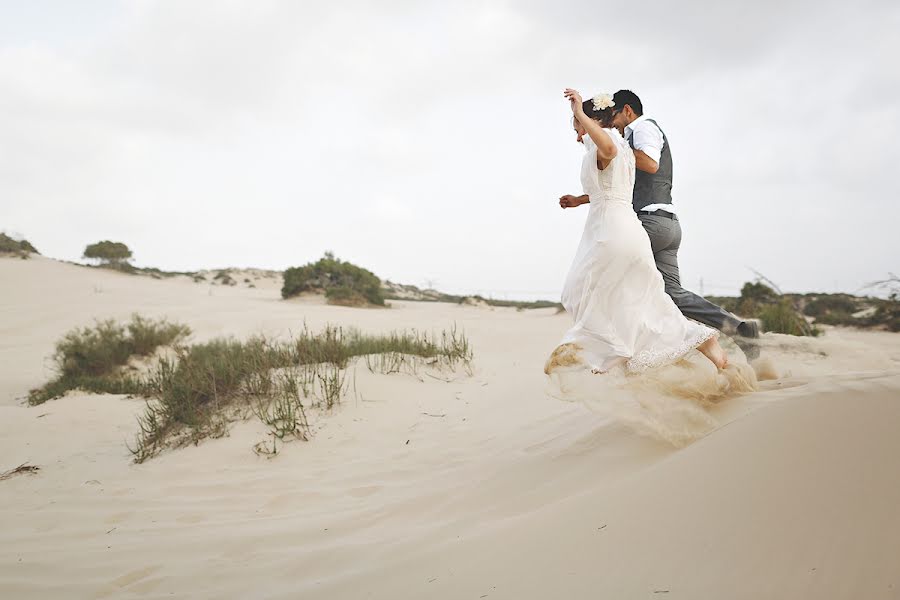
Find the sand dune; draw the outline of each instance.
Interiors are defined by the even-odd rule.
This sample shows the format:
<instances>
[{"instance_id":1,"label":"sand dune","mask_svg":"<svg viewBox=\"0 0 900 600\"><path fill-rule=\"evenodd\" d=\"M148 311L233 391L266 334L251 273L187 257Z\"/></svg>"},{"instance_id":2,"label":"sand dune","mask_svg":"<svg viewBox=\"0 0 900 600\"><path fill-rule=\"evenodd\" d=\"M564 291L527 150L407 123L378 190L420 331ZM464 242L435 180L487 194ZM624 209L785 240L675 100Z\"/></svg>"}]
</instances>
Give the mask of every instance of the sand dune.
<instances>
[{"instance_id":1,"label":"sand dune","mask_svg":"<svg viewBox=\"0 0 900 600\"><path fill-rule=\"evenodd\" d=\"M0 472L28 461L42 470L0 481L0 598L669 598L900 599L900 398L900 335L832 329L820 340L766 335L758 392L696 400L683 393L663 403L664 387L649 388L653 401L626 414L610 408L627 406L636 391L599 386L575 403L552 399L542 364L568 324L554 309L526 311L395 301L391 310L340 308L312 300L282 302L274 288L214 287L185 280L157 280L73 266L38 257L28 261L0 258ZM263 333L282 335L307 323L314 329L333 322L376 332L414 327L440 330L456 322L468 334L475 352L475 374L442 381L356 371L358 392L332 414L317 419L313 441L291 443L271 461L251 452L266 428L254 420L236 425L228 436L132 465L126 446L143 403L118 396L71 395L36 407L24 407L20 398L49 377L46 358L62 333L98 318L125 318L133 312L185 322L196 340ZM697 440L678 448L666 441L665 427Z\"/></svg>"}]
</instances>

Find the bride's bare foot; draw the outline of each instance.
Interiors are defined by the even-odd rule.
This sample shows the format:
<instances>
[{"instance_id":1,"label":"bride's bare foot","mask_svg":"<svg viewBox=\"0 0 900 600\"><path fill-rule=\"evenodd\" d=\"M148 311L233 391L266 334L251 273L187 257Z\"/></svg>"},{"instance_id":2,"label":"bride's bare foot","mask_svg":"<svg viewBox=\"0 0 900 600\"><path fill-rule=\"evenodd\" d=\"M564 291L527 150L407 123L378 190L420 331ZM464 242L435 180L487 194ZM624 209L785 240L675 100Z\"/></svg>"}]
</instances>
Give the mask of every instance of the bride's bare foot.
<instances>
[{"instance_id":1,"label":"bride's bare foot","mask_svg":"<svg viewBox=\"0 0 900 600\"><path fill-rule=\"evenodd\" d=\"M718 342L717 337L713 337L696 348L705 356L720 370L725 369L728 364L728 360L727 355Z\"/></svg>"}]
</instances>

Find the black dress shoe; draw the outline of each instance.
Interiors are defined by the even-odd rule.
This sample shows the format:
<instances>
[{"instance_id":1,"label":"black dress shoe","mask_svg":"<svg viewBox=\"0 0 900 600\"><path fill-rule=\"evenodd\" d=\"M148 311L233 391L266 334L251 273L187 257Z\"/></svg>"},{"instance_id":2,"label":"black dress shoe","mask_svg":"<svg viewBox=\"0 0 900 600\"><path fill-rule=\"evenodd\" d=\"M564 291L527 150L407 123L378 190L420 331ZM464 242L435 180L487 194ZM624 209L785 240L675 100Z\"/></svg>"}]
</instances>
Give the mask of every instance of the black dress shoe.
<instances>
[{"instance_id":1,"label":"black dress shoe","mask_svg":"<svg viewBox=\"0 0 900 600\"><path fill-rule=\"evenodd\" d=\"M756 320L747 320L740 323L737 328L737 334L746 338L759 338L760 330L759 322Z\"/></svg>"}]
</instances>

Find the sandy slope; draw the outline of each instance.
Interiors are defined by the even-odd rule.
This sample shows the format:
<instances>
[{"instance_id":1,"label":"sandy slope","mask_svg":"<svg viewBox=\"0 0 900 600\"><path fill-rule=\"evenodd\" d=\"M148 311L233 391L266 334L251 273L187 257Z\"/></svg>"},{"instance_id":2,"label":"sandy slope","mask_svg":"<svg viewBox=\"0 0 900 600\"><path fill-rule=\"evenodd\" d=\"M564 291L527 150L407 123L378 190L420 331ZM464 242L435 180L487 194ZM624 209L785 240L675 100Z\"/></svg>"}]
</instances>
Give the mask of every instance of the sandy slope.
<instances>
[{"instance_id":1,"label":"sandy slope","mask_svg":"<svg viewBox=\"0 0 900 600\"><path fill-rule=\"evenodd\" d=\"M833 330L817 341L767 335L764 355L781 377L762 383L759 392L689 409L722 426L680 450L651 436L633 412L627 424L605 405L628 400L607 389L586 405L551 400L541 366L568 323L552 310L526 311L398 302L392 310L363 310L278 300L277 290L218 287L90 270L35 257L32 261L0 259L0 471L28 461L43 470L0 482L0 597L5 598L723 598L900 598L900 353L900 335ZM438 330L455 322L465 329L476 350L475 374L448 382L402 376L376 376L357 368L357 393L336 413L319 420L313 442L291 444L273 461L258 457L249 450L265 431L251 421L235 427L229 437L161 456L143 465L132 465L123 442L132 436L140 401L77 394L30 409L16 400L49 375L43 363L61 333L97 318L125 318L133 311L189 323L196 341L222 335L283 334L307 321L314 329L330 321L377 332L410 327ZM678 415L650 405L657 426L685 427Z\"/></svg>"}]
</instances>

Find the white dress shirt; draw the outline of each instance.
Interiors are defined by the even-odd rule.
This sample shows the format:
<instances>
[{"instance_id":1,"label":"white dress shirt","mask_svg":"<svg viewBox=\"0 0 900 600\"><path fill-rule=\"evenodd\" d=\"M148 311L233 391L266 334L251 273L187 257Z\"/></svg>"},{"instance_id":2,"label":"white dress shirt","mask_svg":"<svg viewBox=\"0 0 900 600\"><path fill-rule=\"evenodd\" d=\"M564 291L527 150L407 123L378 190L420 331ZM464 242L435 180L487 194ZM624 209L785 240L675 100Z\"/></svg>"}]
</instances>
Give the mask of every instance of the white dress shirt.
<instances>
[{"instance_id":1,"label":"white dress shirt","mask_svg":"<svg viewBox=\"0 0 900 600\"><path fill-rule=\"evenodd\" d=\"M639 150L659 164L664 143L663 134L657 126L642 115L625 127L625 140L632 136L633 149ZM671 213L676 213L672 204L651 204L641 209L642 212L654 212L658 210L664 210Z\"/></svg>"}]
</instances>

